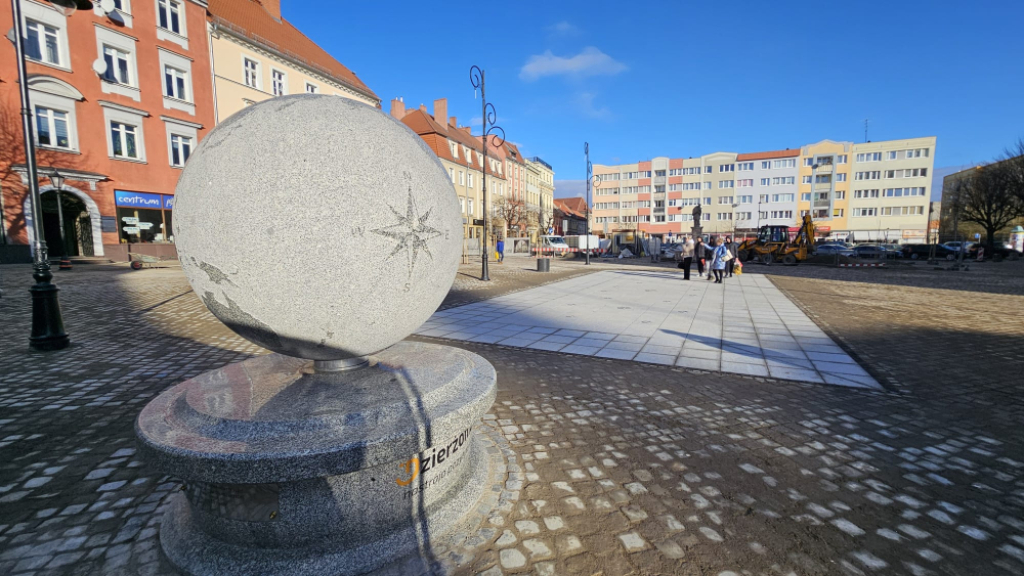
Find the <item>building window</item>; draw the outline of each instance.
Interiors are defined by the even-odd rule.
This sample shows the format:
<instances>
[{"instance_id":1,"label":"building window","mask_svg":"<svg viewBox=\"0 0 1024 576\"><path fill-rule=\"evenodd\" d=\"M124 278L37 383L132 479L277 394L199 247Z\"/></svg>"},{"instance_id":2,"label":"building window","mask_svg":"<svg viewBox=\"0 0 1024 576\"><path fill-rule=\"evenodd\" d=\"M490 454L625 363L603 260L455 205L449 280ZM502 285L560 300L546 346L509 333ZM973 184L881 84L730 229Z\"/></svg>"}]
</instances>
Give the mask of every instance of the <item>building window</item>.
<instances>
[{"instance_id":1,"label":"building window","mask_svg":"<svg viewBox=\"0 0 1024 576\"><path fill-rule=\"evenodd\" d=\"M720 165L719 168L720 173L723 172L730 172L734 171L736 165L732 164L723 164L725 165Z\"/></svg>"},{"instance_id":2,"label":"building window","mask_svg":"<svg viewBox=\"0 0 1024 576\"><path fill-rule=\"evenodd\" d=\"M259 89L259 64L254 60L248 58L244 58L244 82L247 86Z\"/></svg>"},{"instance_id":3,"label":"building window","mask_svg":"<svg viewBox=\"0 0 1024 576\"><path fill-rule=\"evenodd\" d=\"M37 121L37 131L36 138L38 145L50 147L68 149L72 149L68 124L68 114L65 112L37 106L35 110Z\"/></svg>"},{"instance_id":4,"label":"building window","mask_svg":"<svg viewBox=\"0 0 1024 576\"><path fill-rule=\"evenodd\" d=\"M837 164L846 164L847 162L847 155L843 154L845 155L838 155L837 158Z\"/></svg>"},{"instance_id":5,"label":"building window","mask_svg":"<svg viewBox=\"0 0 1024 576\"><path fill-rule=\"evenodd\" d=\"M838 218L844 217L843 216L844 212L844 209L840 208L835 208L837 209L833 209L833 217Z\"/></svg>"},{"instance_id":6,"label":"building window","mask_svg":"<svg viewBox=\"0 0 1024 576\"><path fill-rule=\"evenodd\" d=\"M30 59L56 65L61 65L58 30L50 26L35 21L27 20L27 41L25 45L25 55Z\"/></svg>"},{"instance_id":7,"label":"building window","mask_svg":"<svg viewBox=\"0 0 1024 576\"><path fill-rule=\"evenodd\" d=\"M896 160L897 158L897 151L889 151L887 155L887 160Z\"/></svg>"},{"instance_id":8,"label":"building window","mask_svg":"<svg viewBox=\"0 0 1024 576\"><path fill-rule=\"evenodd\" d=\"M859 172L855 174L855 180L875 180L880 179L881 175L881 171L872 171L868 172Z\"/></svg>"},{"instance_id":9,"label":"building window","mask_svg":"<svg viewBox=\"0 0 1024 576\"><path fill-rule=\"evenodd\" d=\"M791 158L787 159L777 160L773 161L773 168L796 168L796 158Z\"/></svg>"},{"instance_id":10,"label":"building window","mask_svg":"<svg viewBox=\"0 0 1024 576\"><path fill-rule=\"evenodd\" d=\"M186 72L166 65L164 69L165 81L165 95L179 100L188 101L189 97L187 89L188 82Z\"/></svg>"},{"instance_id":11,"label":"building window","mask_svg":"<svg viewBox=\"0 0 1024 576\"><path fill-rule=\"evenodd\" d=\"M839 200L845 199L845 191L836 191L835 193L835 197L838 201Z\"/></svg>"},{"instance_id":12,"label":"building window","mask_svg":"<svg viewBox=\"0 0 1024 576\"><path fill-rule=\"evenodd\" d=\"M164 29L178 34L182 34L181 22L182 6L177 0L158 0L158 25Z\"/></svg>"},{"instance_id":13,"label":"building window","mask_svg":"<svg viewBox=\"0 0 1024 576\"><path fill-rule=\"evenodd\" d=\"M744 179L740 180L736 180L736 186L739 187L749 187L753 186L753 179Z\"/></svg>"},{"instance_id":14,"label":"building window","mask_svg":"<svg viewBox=\"0 0 1024 576\"><path fill-rule=\"evenodd\" d=\"M276 69L272 71L272 91L275 96L281 96L286 94L286 86L285 73Z\"/></svg>"},{"instance_id":15,"label":"building window","mask_svg":"<svg viewBox=\"0 0 1024 576\"><path fill-rule=\"evenodd\" d=\"M790 185L795 184L795 177L789 176L791 177L776 177L772 178L772 185Z\"/></svg>"},{"instance_id":16,"label":"building window","mask_svg":"<svg viewBox=\"0 0 1024 576\"><path fill-rule=\"evenodd\" d=\"M760 181L760 185L763 186L769 186L770 184L770 178L761 178Z\"/></svg>"},{"instance_id":17,"label":"building window","mask_svg":"<svg viewBox=\"0 0 1024 576\"><path fill-rule=\"evenodd\" d=\"M704 189L707 190L711 189L712 185L711 186L711 182L704 182Z\"/></svg>"},{"instance_id":18,"label":"building window","mask_svg":"<svg viewBox=\"0 0 1024 576\"><path fill-rule=\"evenodd\" d=\"M808 167L813 166L814 163L813 158L808 157L804 159L804 166Z\"/></svg>"},{"instance_id":19,"label":"building window","mask_svg":"<svg viewBox=\"0 0 1024 576\"><path fill-rule=\"evenodd\" d=\"M739 163L738 166L738 170L741 171L750 171L754 169L754 163L752 162L746 162L744 163Z\"/></svg>"},{"instance_id":20,"label":"building window","mask_svg":"<svg viewBox=\"0 0 1024 576\"><path fill-rule=\"evenodd\" d=\"M306 93L313 94L315 94L319 92L318 86L308 82L305 85L305 89Z\"/></svg>"},{"instance_id":21,"label":"building window","mask_svg":"<svg viewBox=\"0 0 1024 576\"><path fill-rule=\"evenodd\" d=\"M734 186L734 181L730 180L722 180L724 181L719 181L719 185L718 188L733 188Z\"/></svg>"},{"instance_id":22,"label":"building window","mask_svg":"<svg viewBox=\"0 0 1024 576\"><path fill-rule=\"evenodd\" d=\"M810 201L811 199L811 193L802 193L801 196L801 201Z\"/></svg>"},{"instance_id":23,"label":"building window","mask_svg":"<svg viewBox=\"0 0 1024 576\"><path fill-rule=\"evenodd\" d=\"M843 182L847 181L847 174L843 173L837 173L836 176L836 182Z\"/></svg>"},{"instance_id":24,"label":"building window","mask_svg":"<svg viewBox=\"0 0 1024 576\"><path fill-rule=\"evenodd\" d=\"M103 79L109 82L117 83L125 85L132 85L130 71L130 55L126 52L110 46L104 46L103 51L106 68Z\"/></svg>"},{"instance_id":25,"label":"building window","mask_svg":"<svg viewBox=\"0 0 1024 576\"><path fill-rule=\"evenodd\" d=\"M721 205L731 205L733 202L733 197L731 196L722 196L718 198L718 204Z\"/></svg>"},{"instance_id":26,"label":"building window","mask_svg":"<svg viewBox=\"0 0 1024 576\"><path fill-rule=\"evenodd\" d=\"M139 155L136 143L136 137L137 127L120 122L112 121L110 124L113 156L116 158L122 158L139 159Z\"/></svg>"},{"instance_id":27,"label":"building window","mask_svg":"<svg viewBox=\"0 0 1024 576\"><path fill-rule=\"evenodd\" d=\"M449 172L450 178L453 184L455 183L455 179L454 170L455 169L449 168Z\"/></svg>"},{"instance_id":28,"label":"building window","mask_svg":"<svg viewBox=\"0 0 1024 576\"><path fill-rule=\"evenodd\" d=\"M707 173L712 173L712 166L705 166L705 168L704 172Z\"/></svg>"},{"instance_id":29,"label":"building window","mask_svg":"<svg viewBox=\"0 0 1024 576\"><path fill-rule=\"evenodd\" d=\"M856 155L856 162L877 162L882 160L882 152L876 152L874 153L864 153Z\"/></svg>"},{"instance_id":30,"label":"building window","mask_svg":"<svg viewBox=\"0 0 1024 576\"><path fill-rule=\"evenodd\" d=\"M192 147L192 138L175 134L171 134L171 165L177 167L183 167L191 153Z\"/></svg>"},{"instance_id":31,"label":"building window","mask_svg":"<svg viewBox=\"0 0 1024 576\"><path fill-rule=\"evenodd\" d=\"M469 214L471 216L475 215L473 200L471 197L469 200L468 198Z\"/></svg>"},{"instance_id":32,"label":"building window","mask_svg":"<svg viewBox=\"0 0 1024 576\"><path fill-rule=\"evenodd\" d=\"M464 187L465 183L465 174L463 171L459 171L459 185Z\"/></svg>"},{"instance_id":33,"label":"building window","mask_svg":"<svg viewBox=\"0 0 1024 576\"><path fill-rule=\"evenodd\" d=\"M472 173L468 173L467 177L467 181L468 187L473 188L474 186L474 182L473 175Z\"/></svg>"},{"instance_id":34,"label":"building window","mask_svg":"<svg viewBox=\"0 0 1024 576\"><path fill-rule=\"evenodd\" d=\"M811 184L812 182L812 176L808 175L804 175L806 176L802 176L802 184Z\"/></svg>"},{"instance_id":35,"label":"building window","mask_svg":"<svg viewBox=\"0 0 1024 576\"><path fill-rule=\"evenodd\" d=\"M738 203L741 204L748 204L753 202L753 196L751 195L740 195L742 196L738 196Z\"/></svg>"}]
</instances>

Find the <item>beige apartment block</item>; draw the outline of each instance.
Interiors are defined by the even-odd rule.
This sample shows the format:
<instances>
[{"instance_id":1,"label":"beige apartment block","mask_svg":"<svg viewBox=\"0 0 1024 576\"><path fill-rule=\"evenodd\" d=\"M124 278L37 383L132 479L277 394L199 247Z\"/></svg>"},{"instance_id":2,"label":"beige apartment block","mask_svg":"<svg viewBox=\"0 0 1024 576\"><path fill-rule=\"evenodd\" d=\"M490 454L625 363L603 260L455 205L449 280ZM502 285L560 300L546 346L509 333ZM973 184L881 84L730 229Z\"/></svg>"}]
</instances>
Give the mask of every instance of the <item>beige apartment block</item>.
<instances>
[{"instance_id":1,"label":"beige apartment block","mask_svg":"<svg viewBox=\"0 0 1024 576\"><path fill-rule=\"evenodd\" d=\"M309 39L281 16L279 0L264 0L258 3L247 0L209 0L210 19L208 24L214 77L214 91L217 121L222 121L247 106L273 97L291 94L313 93L336 95L379 107L380 99L350 70Z\"/></svg>"},{"instance_id":2,"label":"beige apartment block","mask_svg":"<svg viewBox=\"0 0 1024 576\"><path fill-rule=\"evenodd\" d=\"M549 164L537 156L526 160L527 174L527 193L533 197L533 203L537 204L541 233L547 233L548 228L554 225L553 203L554 199L554 170Z\"/></svg>"},{"instance_id":3,"label":"beige apartment block","mask_svg":"<svg viewBox=\"0 0 1024 576\"><path fill-rule=\"evenodd\" d=\"M794 225L801 220L804 215L810 214L818 231L824 235L844 237L847 226L851 185L852 143L823 140L817 143L801 146L799 159L797 217L794 221Z\"/></svg>"},{"instance_id":4,"label":"beige apartment block","mask_svg":"<svg viewBox=\"0 0 1024 576\"><path fill-rule=\"evenodd\" d=\"M848 227L855 240L883 240L892 242L911 243L923 242L927 238L929 206L931 201L932 177L936 140L935 136L909 139L853 144L850 159L852 163Z\"/></svg>"}]
</instances>

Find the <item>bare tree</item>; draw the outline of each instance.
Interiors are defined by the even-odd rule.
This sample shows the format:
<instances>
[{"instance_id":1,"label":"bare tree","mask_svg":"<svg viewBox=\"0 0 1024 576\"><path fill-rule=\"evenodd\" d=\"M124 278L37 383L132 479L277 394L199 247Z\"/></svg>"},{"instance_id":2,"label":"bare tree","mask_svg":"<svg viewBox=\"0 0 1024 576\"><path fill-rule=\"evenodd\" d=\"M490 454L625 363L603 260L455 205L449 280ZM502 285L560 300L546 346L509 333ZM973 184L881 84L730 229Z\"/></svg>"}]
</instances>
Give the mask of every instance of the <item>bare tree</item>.
<instances>
[{"instance_id":1,"label":"bare tree","mask_svg":"<svg viewBox=\"0 0 1024 576\"><path fill-rule=\"evenodd\" d=\"M953 182L950 192L953 209L959 212L959 218L964 221L976 223L984 229L986 236L986 247L990 253L994 249L996 233L1005 228L1015 220L1024 215L1024 204L1014 193L1012 185L1012 169L1004 161L974 168L973 173L962 176Z\"/></svg>"},{"instance_id":2,"label":"bare tree","mask_svg":"<svg viewBox=\"0 0 1024 576\"><path fill-rule=\"evenodd\" d=\"M495 207L495 215L497 219L505 224L506 230L511 230L516 228L521 224L526 225L528 217L528 212L524 203L520 200L506 196L501 198Z\"/></svg>"},{"instance_id":3,"label":"bare tree","mask_svg":"<svg viewBox=\"0 0 1024 576\"><path fill-rule=\"evenodd\" d=\"M1014 196L1021 205L1024 206L1024 138L1021 138L1006 150L1000 164L1006 172L1005 177L1005 185L1008 187L1010 195Z\"/></svg>"}]
</instances>

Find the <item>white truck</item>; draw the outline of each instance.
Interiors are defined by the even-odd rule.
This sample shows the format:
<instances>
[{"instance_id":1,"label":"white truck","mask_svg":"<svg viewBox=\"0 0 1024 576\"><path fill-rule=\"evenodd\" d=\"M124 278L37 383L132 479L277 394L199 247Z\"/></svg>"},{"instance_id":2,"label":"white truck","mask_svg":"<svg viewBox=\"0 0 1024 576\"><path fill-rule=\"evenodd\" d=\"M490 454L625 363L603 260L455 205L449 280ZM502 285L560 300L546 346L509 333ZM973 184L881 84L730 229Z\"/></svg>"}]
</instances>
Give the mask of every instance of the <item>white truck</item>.
<instances>
[{"instance_id":1,"label":"white truck","mask_svg":"<svg viewBox=\"0 0 1024 576\"><path fill-rule=\"evenodd\" d=\"M592 256L596 254L600 248L600 240L598 236L594 235L571 235L564 237L564 241L573 252L585 253L589 250Z\"/></svg>"}]
</instances>

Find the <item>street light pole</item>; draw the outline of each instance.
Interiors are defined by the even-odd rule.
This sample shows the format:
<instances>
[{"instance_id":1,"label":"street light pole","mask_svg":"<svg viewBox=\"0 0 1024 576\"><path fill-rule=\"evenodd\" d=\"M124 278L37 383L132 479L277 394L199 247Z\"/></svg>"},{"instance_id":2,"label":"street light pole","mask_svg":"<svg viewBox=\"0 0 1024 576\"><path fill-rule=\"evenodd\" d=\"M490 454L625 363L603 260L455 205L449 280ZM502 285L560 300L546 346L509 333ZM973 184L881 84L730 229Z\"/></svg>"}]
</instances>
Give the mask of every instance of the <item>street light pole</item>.
<instances>
[{"instance_id":1,"label":"street light pole","mask_svg":"<svg viewBox=\"0 0 1024 576\"><path fill-rule=\"evenodd\" d=\"M12 0L12 10L14 22L15 44L21 105L22 123L26 160L31 216L33 220L33 239L34 253L33 276L37 283L29 289L32 296L32 332L29 340L32 348L43 351L61 350L71 343L64 329L57 293L59 289L49 281L53 278L49 265L47 247L42 231L43 220L38 187L38 179L32 123L32 115L25 63L21 5L20 0ZM93 7L89 0L55 0L51 2L67 16L77 9L85 9Z\"/></svg>"},{"instance_id":2,"label":"street light pole","mask_svg":"<svg viewBox=\"0 0 1024 576\"><path fill-rule=\"evenodd\" d=\"M592 163L589 159L589 143L585 142L584 144L586 163L586 238L586 249L585 253L586 257L585 265L590 265L590 254L592 248L590 244L591 230L590 222L591 214L591 192L592 188L599 188L601 184L601 175L593 175Z\"/></svg>"},{"instance_id":3,"label":"street light pole","mask_svg":"<svg viewBox=\"0 0 1024 576\"><path fill-rule=\"evenodd\" d=\"M487 187L486 180L488 139L497 131L501 132L500 140L497 140L496 148L501 146L505 141L505 132L501 127L495 125L496 113L494 106L486 101L485 88L485 72L474 64L470 70L470 76L472 87L481 89L482 111L482 129L481 136L483 144L483 164L482 168L483 186L482 190L483 202L483 212L484 220L482 246L482 266L481 281L490 281L488 267L488 230L489 220Z\"/></svg>"}]
</instances>

